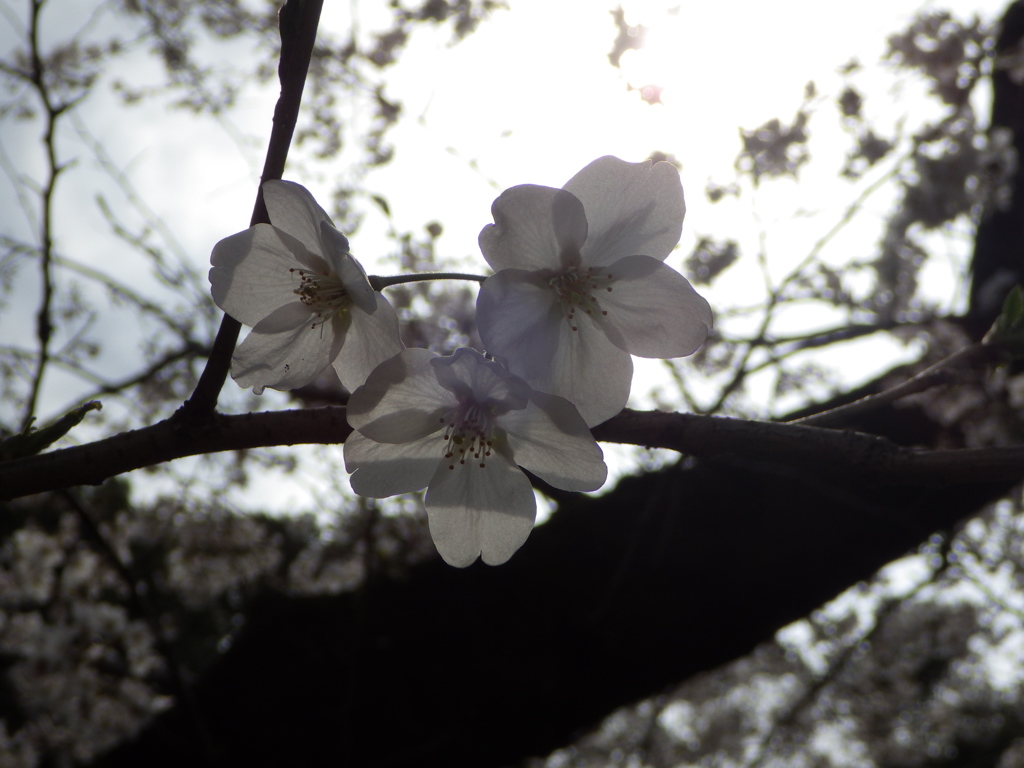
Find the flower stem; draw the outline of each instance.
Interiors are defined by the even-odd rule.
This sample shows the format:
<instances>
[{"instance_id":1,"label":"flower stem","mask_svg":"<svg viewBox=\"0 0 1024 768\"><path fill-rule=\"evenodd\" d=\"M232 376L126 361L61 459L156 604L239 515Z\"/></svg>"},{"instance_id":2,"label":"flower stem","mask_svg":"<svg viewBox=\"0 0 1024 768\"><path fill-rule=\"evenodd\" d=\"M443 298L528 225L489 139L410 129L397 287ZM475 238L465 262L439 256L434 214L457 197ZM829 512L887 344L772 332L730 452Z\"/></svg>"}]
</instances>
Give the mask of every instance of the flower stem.
<instances>
[{"instance_id":1,"label":"flower stem","mask_svg":"<svg viewBox=\"0 0 1024 768\"><path fill-rule=\"evenodd\" d=\"M446 272L438 272L434 273L420 273L407 275L383 276L372 275L367 278L375 291L379 291L391 286L408 283L447 279L475 281L481 283L486 280L487 276L464 273Z\"/></svg>"}]
</instances>

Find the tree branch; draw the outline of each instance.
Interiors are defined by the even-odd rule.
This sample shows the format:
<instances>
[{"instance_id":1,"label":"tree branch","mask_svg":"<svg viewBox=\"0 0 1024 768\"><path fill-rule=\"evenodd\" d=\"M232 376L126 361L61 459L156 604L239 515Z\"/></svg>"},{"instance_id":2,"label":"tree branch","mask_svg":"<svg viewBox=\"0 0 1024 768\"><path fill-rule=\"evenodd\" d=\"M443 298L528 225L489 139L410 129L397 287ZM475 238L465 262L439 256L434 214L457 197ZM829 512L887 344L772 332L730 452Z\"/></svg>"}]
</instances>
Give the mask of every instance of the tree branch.
<instances>
[{"instance_id":1,"label":"tree branch","mask_svg":"<svg viewBox=\"0 0 1024 768\"><path fill-rule=\"evenodd\" d=\"M45 0L33 0L31 4L30 29L31 82L43 107L45 114L45 124L43 142L46 152L47 178L39 193L42 218L40 226L40 265L42 288L42 296L36 319L36 328L39 350L36 368L25 407L22 429L28 430L32 423L50 355L49 349L54 329L52 316L54 292L53 269L53 200L58 177L63 169L57 160L56 143L56 122L64 110L55 105L46 82L40 44L39 17Z\"/></svg>"},{"instance_id":2,"label":"tree branch","mask_svg":"<svg viewBox=\"0 0 1024 768\"><path fill-rule=\"evenodd\" d=\"M262 182L281 178L297 120L303 90L324 0L289 0L280 11L279 19L282 43L279 71L281 93L275 109L272 132L261 177ZM233 352L241 326L237 320L225 314L217 334L210 357L193 394L185 405L184 416L197 422L212 418L219 393L227 377ZM258 190L250 226L260 223L271 223L261 194Z\"/></svg>"},{"instance_id":3,"label":"tree branch","mask_svg":"<svg viewBox=\"0 0 1024 768\"><path fill-rule=\"evenodd\" d=\"M342 443L351 431L345 420L345 409L341 407L259 413L230 416L215 414L207 422L196 424L176 416L151 426L119 434L97 442L30 457L26 464L19 460L0 464L0 498L8 499L45 491L85 484L99 484L109 477L183 457L209 453L278 445Z\"/></svg>"},{"instance_id":4,"label":"tree branch","mask_svg":"<svg viewBox=\"0 0 1024 768\"><path fill-rule=\"evenodd\" d=\"M1003 354L996 348L981 342L976 342L961 349L899 385L879 393L867 396L848 404L797 419L789 423L797 424L833 427L848 421L850 418L887 405L900 399L955 380L954 369L965 364L973 365L979 362L992 363L999 360Z\"/></svg>"},{"instance_id":5,"label":"tree branch","mask_svg":"<svg viewBox=\"0 0 1024 768\"><path fill-rule=\"evenodd\" d=\"M876 435L791 424L751 421L702 415L627 410L593 430L599 441L665 448L696 457L736 457L777 465L788 465L811 471L835 481L890 485L940 486L996 481L1014 482L1024 478L1024 446L947 450L919 450L902 447ZM183 457L217 452L296 444L342 444L351 432L342 405L315 409L256 413L230 416L215 414L210 420L199 425L177 416L151 426L117 435L98 442L0 463L0 501L81 484L98 484L115 475Z\"/></svg>"},{"instance_id":6,"label":"tree branch","mask_svg":"<svg viewBox=\"0 0 1024 768\"><path fill-rule=\"evenodd\" d=\"M778 465L788 465L817 471L823 477L880 485L938 486L1003 481L1014 482L1024 478L1024 446L967 449L925 450L902 447L884 438L869 434L782 423L754 421L702 415L625 410L617 416L592 430L598 441L664 448L703 458L732 456Z\"/></svg>"}]
</instances>

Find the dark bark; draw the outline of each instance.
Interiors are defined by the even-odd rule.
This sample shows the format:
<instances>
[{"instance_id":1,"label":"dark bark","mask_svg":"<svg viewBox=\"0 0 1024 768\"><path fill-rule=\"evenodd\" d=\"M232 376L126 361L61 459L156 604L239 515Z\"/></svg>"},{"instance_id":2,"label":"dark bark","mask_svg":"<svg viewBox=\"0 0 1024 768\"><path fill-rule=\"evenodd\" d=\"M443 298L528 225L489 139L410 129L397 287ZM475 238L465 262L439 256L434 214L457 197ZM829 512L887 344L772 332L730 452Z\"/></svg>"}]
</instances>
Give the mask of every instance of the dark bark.
<instances>
[{"instance_id":1,"label":"dark bark","mask_svg":"<svg viewBox=\"0 0 1024 768\"><path fill-rule=\"evenodd\" d=\"M196 706L216 748L206 759L214 765L500 766L555 749L616 708L749 652L782 626L805 615L853 583L915 547L932 532L950 527L1003 487L961 486L955 489L867 489L820 480L817 474L776 465L718 461L627 479L602 499L576 499L538 530L509 564L496 568L479 565L460 571L435 560L413 570L406 581L374 580L361 593L313 599L268 595L256 608L245 635L196 688ZM103 766L176 766L205 760L187 719L174 709L140 737L97 764Z\"/></svg>"}]
</instances>

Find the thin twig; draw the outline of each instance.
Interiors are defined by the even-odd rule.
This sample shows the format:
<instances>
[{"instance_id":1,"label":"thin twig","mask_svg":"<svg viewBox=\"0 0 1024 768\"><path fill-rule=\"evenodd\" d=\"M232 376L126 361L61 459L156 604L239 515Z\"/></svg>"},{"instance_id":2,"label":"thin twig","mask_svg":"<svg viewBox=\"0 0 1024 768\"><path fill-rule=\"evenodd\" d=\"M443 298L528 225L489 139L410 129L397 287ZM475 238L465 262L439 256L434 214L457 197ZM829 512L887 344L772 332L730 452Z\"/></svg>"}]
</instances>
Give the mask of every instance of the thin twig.
<instances>
[{"instance_id":1,"label":"thin twig","mask_svg":"<svg viewBox=\"0 0 1024 768\"><path fill-rule=\"evenodd\" d=\"M64 407L64 411L83 401L93 400L105 395L123 395L126 390L149 381L158 373L180 361L196 357L203 357L209 354L208 348L193 340L185 340L181 346L167 351L160 357L136 373L115 381L109 381L101 377L93 375L78 366L73 367L74 371L95 385L95 389L85 394L75 398L74 402Z\"/></svg>"},{"instance_id":2,"label":"thin twig","mask_svg":"<svg viewBox=\"0 0 1024 768\"><path fill-rule=\"evenodd\" d=\"M858 196L846 209L838 221L821 237L814 244L797 266L788 273L773 290L770 286L770 276L763 258L766 246L762 227L759 258L768 289L768 299L763 309L764 315L757 331L753 338L744 342L745 349L733 376L720 393L714 404L702 412L713 413L720 411L729 396L739 389L753 369L747 367L754 350L767 345L768 333L776 308L783 303L786 291L799 275L819 258L822 251L855 217L869 198L898 173L909 154L905 154L896 161L888 171L862 190ZM767 365L780 361L782 356L772 356Z\"/></svg>"},{"instance_id":3,"label":"thin twig","mask_svg":"<svg viewBox=\"0 0 1024 768\"><path fill-rule=\"evenodd\" d=\"M177 240L165 221L150 208L138 192L125 172L120 169L103 144L90 133L83 121L73 114L70 120L78 135L93 153L94 158L101 168L118 187L128 203L142 218L145 229L143 234L131 233L118 219L114 212L101 195L96 198L97 203L114 234L150 258L153 263L155 275L166 285L181 293L186 286L191 294L191 303L213 319L214 311L209 302L209 293L205 270L201 272L192 264L185 249ZM160 249L146 242L146 235L150 232L155 232L177 260L177 265L170 265Z\"/></svg>"},{"instance_id":4,"label":"thin twig","mask_svg":"<svg viewBox=\"0 0 1024 768\"><path fill-rule=\"evenodd\" d=\"M116 296L123 298L145 314L155 317L169 329L182 336L187 336L188 319L175 318L157 303L144 297L127 284L118 281L113 277L99 270L66 257L54 255L54 263L63 268L75 272L88 279L97 282Z\"/></svg>"},{"instance_id":5,"label":"thin twig","mask_svg":"<svg viewBox=\"0 0 1024 768\"><path fill-rule=\"evenodd\" d=\"M931 388L949 383L954 380L953 368L978 361L990 362L997 353L990 347L979 342L969 345L935 364L908 380L890 389L820 413L793 420L789 423L809 426L832 427L847 421L851 418L887 405L909 395L924 391Z\"/></svg>"},{"instance_id":6,"label":"thin twig","mask_svg":"<svg viewBox=\"0 0 1024 768\"><path fill-rule=\"evenodd\" d=\"M45 81L40 42L39 19L45 0L33 0L31 6L29 38L31 62L31 82L44 108L45 120L43 143L45 147L48 177L39 193L42 212L40 228L40 267L42 287L42 297L36 318L36 330L39 346L36 369L33 375L22 421L22 430L28 430L33 420L49 357L49 346L53 332L52 307L54 290L52 270L53 251L52 230L52 208L54 191L61 168L57 161L55 143L56 122L65 109L54 104Z\"/></svg>"}]
</instances>

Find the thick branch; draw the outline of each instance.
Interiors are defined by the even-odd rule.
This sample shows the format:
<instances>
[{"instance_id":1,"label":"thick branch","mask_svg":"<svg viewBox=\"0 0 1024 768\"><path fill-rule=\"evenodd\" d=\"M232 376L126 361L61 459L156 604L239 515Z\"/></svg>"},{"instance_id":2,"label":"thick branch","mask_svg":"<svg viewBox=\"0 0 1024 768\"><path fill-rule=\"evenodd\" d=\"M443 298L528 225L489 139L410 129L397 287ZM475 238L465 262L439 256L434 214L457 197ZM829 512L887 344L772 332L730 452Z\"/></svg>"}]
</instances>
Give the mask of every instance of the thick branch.
<instances>
[{"instance_id":1,"label":"thick branch","mask_svg":"<svg viewBox=\"0 0 1024 768\"><path fill-rule=\"evenodd\" d=\"M814 471L823 476L879 485L912 485L935 486L996 481L1014 482L1024 478L1024 447L947 450L918 450L901 447L874 435L791 424L750 421L702 415L627 411L594 429L596 440L670 449L698 457L734 457ZM84 484L98 484L118 474L188 456L217 452L284 445L343 443L351 430L345 419L345 407L333 406L325 408L228 416L216 414L211 422L197 425L179 417L93 443L0 464L0 500Z\"/></svg>"},{"instance_id":2,"label":"thick branch","mask_svg":"<svg viewBox=\"0 0 1024 768\"><path fill-rule=\"evenodd\" d=\"M10 499L44 491L86 484L98 484L115 475L179 458L209 453L279 445L342 443L351 431L345 420L345 409L341 407L226 416L217 414L209 422L197 425L180 418L172 418L144 428L124 433L93 443L0 464L0 499Z\"/></svg>"},{"instance_id":3,"label":"thick branch","mask_svg":"<svg viewBox=\"0 0 1024 768\"><path fill-rule=\"evenodd\" d=\"M752 421L700 415L627 410L593 430L595 438L601 441L665 448L700 457L740 457L773 464L816 470L823 476L843 477L877 485L915 485L936 486L1003 481L1015 482L1024 477L1024 446L944 450L924 450L901 447L882 437L850 431L842 431L792 424Z\"/></svg>"}]
</instances>

